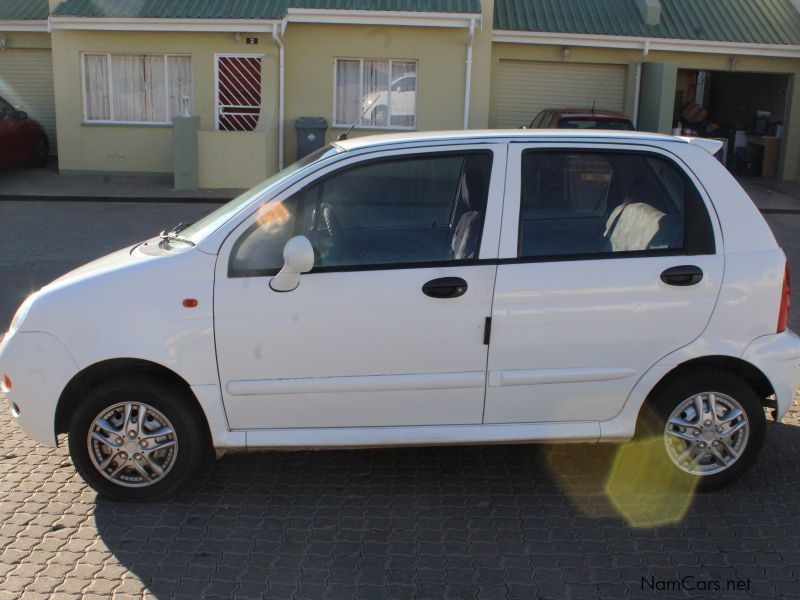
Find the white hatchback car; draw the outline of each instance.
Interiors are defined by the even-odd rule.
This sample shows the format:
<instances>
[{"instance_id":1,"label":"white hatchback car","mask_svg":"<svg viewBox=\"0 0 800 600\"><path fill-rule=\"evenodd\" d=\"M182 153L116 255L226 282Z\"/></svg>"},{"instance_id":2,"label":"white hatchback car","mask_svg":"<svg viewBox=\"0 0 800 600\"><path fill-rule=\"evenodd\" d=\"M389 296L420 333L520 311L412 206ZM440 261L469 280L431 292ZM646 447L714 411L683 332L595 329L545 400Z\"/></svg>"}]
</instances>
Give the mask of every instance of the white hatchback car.
<instances>
[{"instance_id":1,"label":"white hatchback car","mask_svg":"<svg viewBox=\"0 0 800 600\"><path fill-rule=\"evenodd\" d=\"M765 407L782 416L790 406L800 379L800 338L787 330L789 286L786 258L756 207L713 155L718 143L635 133L517 130L390 135L343 141L321 149L194 224L119 251L69 273L32 295L20 308L0 346L0 371L11 411L29 437L51 446L67 431L71 455L81 476L100 493L123 500L155 499L171 493L198 469L209 449L315 448L555 441L617 442L648 434L662 437L669 470L711 488L739 476L756 458L765 434Z\"/></svg>"}]
</instances>

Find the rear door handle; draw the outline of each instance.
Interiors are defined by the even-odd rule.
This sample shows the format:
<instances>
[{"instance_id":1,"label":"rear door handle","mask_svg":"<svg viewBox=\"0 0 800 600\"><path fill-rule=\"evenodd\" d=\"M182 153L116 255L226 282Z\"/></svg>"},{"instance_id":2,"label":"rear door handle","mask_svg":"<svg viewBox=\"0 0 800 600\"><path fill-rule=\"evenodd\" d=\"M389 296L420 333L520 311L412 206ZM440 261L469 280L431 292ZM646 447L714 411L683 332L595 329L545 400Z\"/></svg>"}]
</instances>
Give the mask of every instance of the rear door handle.
<instances>
[{"instance_id":1,"label":"rear door handle","mask_svg":"<svg viewBox=\"0 0 800 600\"><path fill-rule=\"evenodd\" d=\"M670 268L662 272L660 278L666 284L674 286L690 286L699 283L703 277L703 271L699 267L692 265L682 265Z\"/></svg>"},{"instance_id":2,"label":"rear door handle","mask_svg":"<svg viewBox=\"0 0 800 600\"><path fill-rule=\"evenodd\" d=\"M445 277L432 280L424 284L422 288L422 292L429 297L444 299L455 298L464 295L468 288L467 282L463 279L458 277Z\"/></svg>"}]
</instances>

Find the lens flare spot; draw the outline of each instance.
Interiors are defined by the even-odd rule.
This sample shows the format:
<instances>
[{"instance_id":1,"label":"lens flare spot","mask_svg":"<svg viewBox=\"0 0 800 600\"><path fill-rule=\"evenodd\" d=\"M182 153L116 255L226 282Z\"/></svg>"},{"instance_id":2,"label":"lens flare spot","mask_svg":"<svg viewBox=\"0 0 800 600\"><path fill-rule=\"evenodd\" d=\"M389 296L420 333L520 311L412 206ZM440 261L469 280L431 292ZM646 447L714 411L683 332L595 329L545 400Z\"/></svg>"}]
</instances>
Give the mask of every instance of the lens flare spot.
<instances>
[{"instance_id":1,"label":"lens flare spot","mask_svg":"<svg viewBox=\"0 0 800 600\"><path fill-rule=\"evenodd\" d=\"M633 527L641 528L662 526L677 523L683 520L692 503L696 490L698 479L682 472L673 465L666 453L662 435L629 442L619 446L605 485L605 493L619 514Z\"/></svg>"}]
</instances>

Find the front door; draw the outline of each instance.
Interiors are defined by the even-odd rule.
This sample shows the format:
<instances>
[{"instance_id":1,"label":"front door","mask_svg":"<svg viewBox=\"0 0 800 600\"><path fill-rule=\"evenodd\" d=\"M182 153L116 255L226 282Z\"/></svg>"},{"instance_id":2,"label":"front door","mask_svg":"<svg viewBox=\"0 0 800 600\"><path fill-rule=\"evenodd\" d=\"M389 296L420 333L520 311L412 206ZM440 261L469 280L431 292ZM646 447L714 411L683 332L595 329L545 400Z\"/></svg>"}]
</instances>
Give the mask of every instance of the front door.
<instances>
[{"instance_id":1,"label":"front door","mask_svg":"<svg viewBox=\"0 0 800 600\"><path fill-rule=\"evenodd\" d=\"M229 237L218 258L215 287L215 327L219 369L226 412L232 429L382 426L480 423L483 415L487 350L484 340L485 319L490 314L496 264L478 260L497 258L506 145L475 148L452 147L445 151L396 151L376 159L345 159L271 201L267 201ZM295 235L306 235L315 249L315 266L294 291L282 293L271 290L268 282L282 265L282 248Z\"/></svg>"},{"instance_id":2,"label":"front door","mask_svg":"<svg viewBox=\"0 0 800 600\"><path fill-rule=\"evenodd\" d=\"M666 355L694 340L704 329L711 316L723 274L723 257L720 238L706 201L685 166L665 152L633 146L599 146L575 147L512 144L509 153L509 172L500 256L493 311L485 423L595 421L610 420L620 411L631 389L644 372Z\"/></svg>"},{"instance_id":3,"label":"front door","mask_svg":"<svg viewBox=\"0 0 800 600\"><path fill-rule=\"evenodd\" d=\"M22 120L17 117L17 110L0 97L0 167L12 166L19 163L25 155L23 152L29 153L30 142L25 138L29 137L25 129L26 121Z\"/></svg>"}]
</instances>

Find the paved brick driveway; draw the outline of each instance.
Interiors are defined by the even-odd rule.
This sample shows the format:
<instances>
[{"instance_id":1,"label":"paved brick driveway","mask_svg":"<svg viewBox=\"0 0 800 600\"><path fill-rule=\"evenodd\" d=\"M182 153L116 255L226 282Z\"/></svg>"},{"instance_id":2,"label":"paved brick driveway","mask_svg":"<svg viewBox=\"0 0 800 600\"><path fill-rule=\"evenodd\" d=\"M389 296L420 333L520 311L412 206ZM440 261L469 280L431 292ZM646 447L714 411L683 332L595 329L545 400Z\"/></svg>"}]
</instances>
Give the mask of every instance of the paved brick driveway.
<instances>
[{"instance_id":1,"label":"paved brick driveway","mask_svg":"<svg viewBox=\"0 0 800 600\"><path fill-rule=\"evenodd\" d=\"M0 598L261 598L592 598L800 598L800 469L800 405L783 423L770 423L766 447L754 469L743 480L721 492L694 497L688 512L677 525L631 528L603 491L618 446L515 446L252 454L226 456L172 501L150 505L114 504L98 499L75 474L63 444L55 450L34 444L19 432L4 405L0 411ZM6 238L0 258L0 277L27 276L7 254L14 244ZM781 217L775 231L797 232L800 217ZM60 261L76 260L46 247L40 253ZM66 266L36 263L41 277ZM669 582L681 579L695 591L677 591ZM155 216L142 213L134 220L144 228ZM728 581L748 588L738 593L724 591ZM3 217L22 219L10 210ZM103 208L115 220L121 215ZM136 235L128 223L125 235Z\"/></svg>"}]
</instances>

